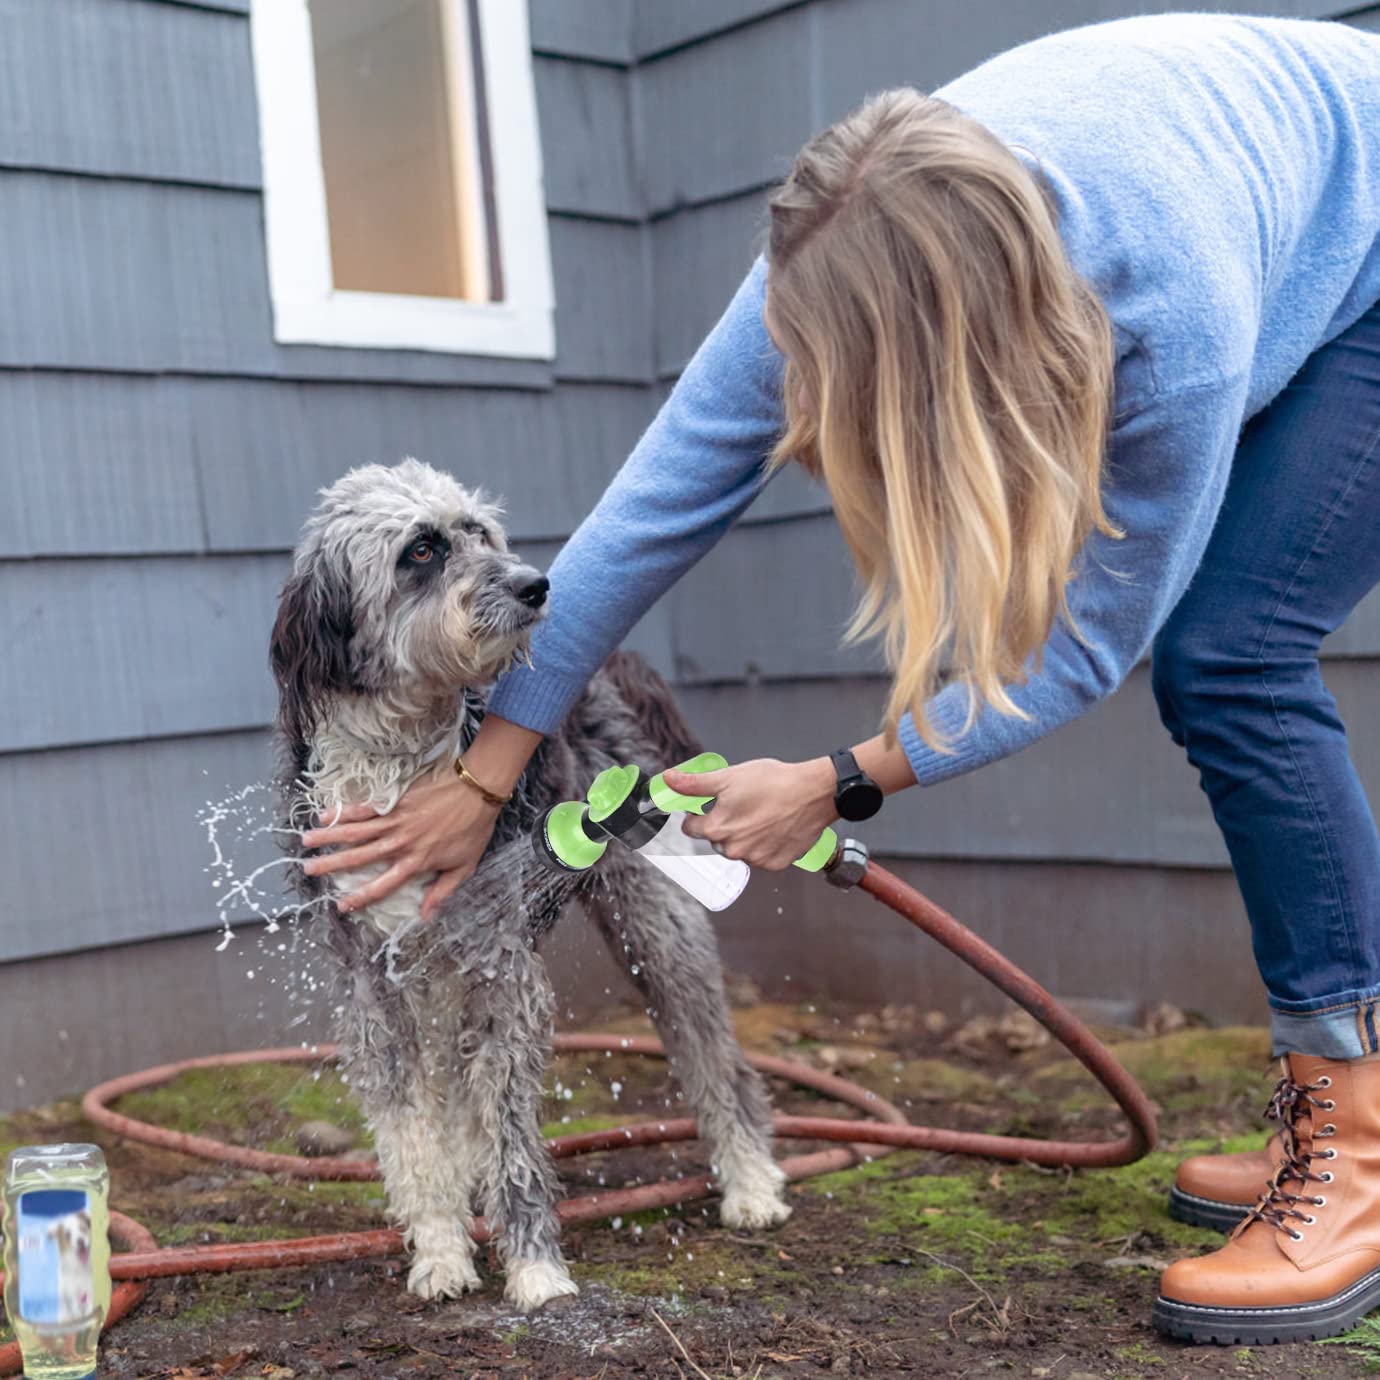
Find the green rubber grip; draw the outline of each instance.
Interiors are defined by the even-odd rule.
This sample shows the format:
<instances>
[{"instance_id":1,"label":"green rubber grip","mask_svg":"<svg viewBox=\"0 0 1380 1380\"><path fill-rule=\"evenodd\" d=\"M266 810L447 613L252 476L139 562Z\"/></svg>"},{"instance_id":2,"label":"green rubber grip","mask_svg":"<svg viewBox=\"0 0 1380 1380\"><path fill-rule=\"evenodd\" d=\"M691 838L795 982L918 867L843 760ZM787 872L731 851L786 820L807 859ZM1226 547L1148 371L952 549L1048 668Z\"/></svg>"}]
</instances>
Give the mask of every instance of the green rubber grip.
<instances>
[{"instance_id":1,"label":"green rubber grip","mask_svg":"<svg viewBox=\"0 0 1380 1380\"><path fill-rule=\"evenodd\" d=\"M826 827L820 837L808 852L794 862L793 866L807 872L819 872L827 865L838 850L838 840L834 830Z\"/></svg>"},{"instance_id":2,"label":"green rubber grip","mask_svg":"<svg viewBox=\"0 0 1380 1380\"><path fill-rule=\"evenodd\" d=\"M596 824L601 823L617 810L637 786L641 774L638 767L633 765L611 767L600 773L591 784L586 797L590 808L589 819Z\"/></svg>"},{"instance_id":3,"label":"green rubber grip","mask_svg":"<svg viewBox=\"0 0 1380 1380\"><path fill-rule=\"evenodd\" d=\"M664 779L664 773L658 773L648 784L649 794L656 807L666 813L683 812L703 814L704 808L714 797L684 795L669 788ZM712 752L705 752L670 769L687 773L701 773L721 770L730 765L722 755Z\"/></svg>"}]
</instances>

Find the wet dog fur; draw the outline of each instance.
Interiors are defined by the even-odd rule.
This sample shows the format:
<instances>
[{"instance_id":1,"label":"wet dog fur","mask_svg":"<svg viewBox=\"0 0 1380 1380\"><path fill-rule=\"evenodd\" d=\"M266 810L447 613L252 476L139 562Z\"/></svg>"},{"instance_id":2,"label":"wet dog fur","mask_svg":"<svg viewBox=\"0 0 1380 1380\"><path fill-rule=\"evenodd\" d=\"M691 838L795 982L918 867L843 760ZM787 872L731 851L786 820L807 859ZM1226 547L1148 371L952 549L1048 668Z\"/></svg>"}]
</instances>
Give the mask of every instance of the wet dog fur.
<instances>
[{"instance_id":1,"label":"wet dog fur","mask_svg":"<svg viewBox=\"0 0 1380 1380\"><path fill-rule=\"evenodd\" d=\"M772 1159L769 1100L732 1034L716 943L705 910L634 854L613 849L590 874L558 876L538 864L528 838L541 811L560 800L581 798L598 771L631 761L656 770L698 750L663 681L638 657L617 653L592 681L560 730L544 739L501 816L485 859L429 926L419 923L420 900L432 876L417 877L381 904L341 916L333 901L379 873L386 863L312 879L295 868L309 926L333 979L343 1067L373 1131L390 1208L412 1249L408 1287L423 1298L454 1297L480 1285L469 1228L476 1205L494 1226L509 1301L525 1311L577 1290L559 1250L556 1176L539 1127L554 1000L538 947L569 899L578 900L642 993L710 1150L726 1225L759 1229L786 1219L782 1174ZM497 508L447 475L409 458L398 465L355 468L327 490L303 531L272 636L289 839L342 805L362 802L390 810L414 779L449 767L483 720L483 690L525 650L542 611L537 572L509 552Z\"/></svg>"}]
</instances>

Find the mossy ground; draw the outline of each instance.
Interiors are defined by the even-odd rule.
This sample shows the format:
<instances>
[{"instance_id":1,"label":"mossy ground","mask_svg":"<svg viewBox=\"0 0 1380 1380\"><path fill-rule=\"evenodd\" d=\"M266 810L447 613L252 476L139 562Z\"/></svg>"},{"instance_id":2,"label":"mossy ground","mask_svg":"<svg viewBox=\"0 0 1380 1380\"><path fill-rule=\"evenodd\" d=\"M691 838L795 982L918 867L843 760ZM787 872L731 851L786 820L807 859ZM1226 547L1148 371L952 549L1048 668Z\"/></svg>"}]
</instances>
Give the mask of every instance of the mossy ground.
<instances>
[{"instance_id":1,"label":"mossy ground","mask_svg":"<svg viewBox=\"0 0 1380 1380\"><path fill-rule=\"evenodd\" d=\"M1136 1164L1114 1171L1066 1173L950 1157L900 1153L792 1187L793 1219L775 1232L727 1231L712 1204L692 1204L568 1230L564 1244L583 1295L570 1308L520 1319L501 1302L501 1274L485 1254L486 1291L450 1305L426 1304L406 1294L396 1261L160 1281L143 1307L109 1338L102 1373L120 1377L315 1374L576 1377L668 1376L965 1375L995 1370L1038 1377L1345 1376L1380 1367L1380 1328L1369 1322L1343 1345L1194 1351L1163 1343L1146 1325L1159 1262L1213 1247L1220 1238L1169 1219L1164 1195L1183 1153L1259 1145L1257 1113L1269 1091L1268 1051L1261 1030L1193 1030L1117 1043L1117 1053L1162 1109L1162 1147ZM1024 1054L956 1054L935 1037L849 1011L762 1004L738 1015L744 1042L829 1067L898 1103L914 1120L976 1129L1104 1138L1118 1117L1081 1068L1048 1048ZM245 1241L375 1227L386 1221L379 1184L307 1184L251 1174L116 1140L103 1140L112 1169L113 1204L149 1227L162 1246ZM122 1101L120 1111L167 1126L276 1150L291 1150L301 1121L328 1119L367 1147L368 1133L336 1074L303 1066L202 1070ZM549 1136L595 1131L628 1120L685 1114L683 1103L658 1060L579 1055L554 1062L543 1126ZM593 1155L560 1166L570 1192L702 1170L697 1145ZM96 1138L71 1101L0 1120L0 1146L62 1138ZM823 1111L815 1096L776 1082L772 1093L781 1110ZM641 1034L643 1020L621 1014L607 1028Z\"/></svg>"}]
</instances>

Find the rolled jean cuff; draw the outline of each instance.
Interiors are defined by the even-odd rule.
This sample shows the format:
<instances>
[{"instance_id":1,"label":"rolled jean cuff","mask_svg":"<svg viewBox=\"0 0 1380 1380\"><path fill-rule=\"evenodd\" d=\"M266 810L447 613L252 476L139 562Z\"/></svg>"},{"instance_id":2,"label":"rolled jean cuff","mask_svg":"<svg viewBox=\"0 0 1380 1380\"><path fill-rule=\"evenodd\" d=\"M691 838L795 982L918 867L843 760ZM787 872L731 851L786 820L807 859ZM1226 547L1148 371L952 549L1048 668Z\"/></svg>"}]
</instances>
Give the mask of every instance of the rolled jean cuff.
<instances>
[{"instance_id":1,"label":"rolled jean cuff","mask_svg":"<svg viewBox=\"0 0 1380 1380\"><path fill-rule=\"evenodd\" d=\"M1272 1055L1278 1057L1288 1052L1342 1060L1353 1059L1380 1052L1380 992L1313 1010L1299 1011L1271 1010Z\"/></svg>"}]
</instances>

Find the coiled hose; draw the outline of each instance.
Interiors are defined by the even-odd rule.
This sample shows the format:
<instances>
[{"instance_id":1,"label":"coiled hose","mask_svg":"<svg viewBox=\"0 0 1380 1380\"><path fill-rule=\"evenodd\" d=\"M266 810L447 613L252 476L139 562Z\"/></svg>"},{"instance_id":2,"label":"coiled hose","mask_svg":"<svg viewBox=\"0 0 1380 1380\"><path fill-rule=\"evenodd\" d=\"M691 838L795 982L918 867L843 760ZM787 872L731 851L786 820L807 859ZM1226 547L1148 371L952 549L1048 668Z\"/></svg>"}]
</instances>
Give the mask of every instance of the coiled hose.
<instances>
[{"instance_id":1,"label":"coiled hose","mask_svg":"<svg viewBox=\"0 0 1380 1380\"><path fill-rule=\"evenodd\" d=\"M1079 1019L1034 980L938 906L877 863L852 841L843 845L827 872L831 881L845 888L855 885L929 935L1031 1014L1092 1073L1126 1115L1128 1127L1116 1140L1091 1142L1004 1136L911 1125L897 1107L855 1083L773 1055L749 1054L749 1061L758 1071L789 1080L866 1113L868 1120L778 1115L773 1119L777 1137L838 1142L840 1147L785 1158L780 1165L792 1181L828 1173L900 1148L973 1155L1045 1166L1108 1168L1132 1163L1154 1147L1155 1113L1145 1093L1115 1057ZM111 1276L118 1281L106 1327L123 1317L145 1297L148 1280L178 1275L275 1268L394 1255L403 1251L401 1232L389 1229L284 1240L159 1249L146 1228L112 1211L111 1236L122 1252L111 1257ZM311 1051L299 1048L244 1052L186 1060L111 1079L90 1090L82 1100L83 1115L94 1125L118 1136L246 1169L313 1180L376 1180L380 1175L375 1161L273 1154L150 1125L113 1111L110 1104L127 1093L163 1084L187 1070L267 1062L313 1063L333 1056L335 1047L322 1045ZM700 1175L564 1199L557 1210L563 1223L577 1223L693 1201L714 1191L712 1176ZM549 1144L554 1158L695 1138L695 1124L690 1118L639 1123L553 1139ZM661 1043L649 1038L564 1033L553 1040L557 1052L610 1052L665 1057ZM15 1343L0 1347L0 1377L19 1373L22 1365ZM474 1222L473 1237L482 1243L492 1232L482 1217Z\"/></svg>"}]
</instances>

